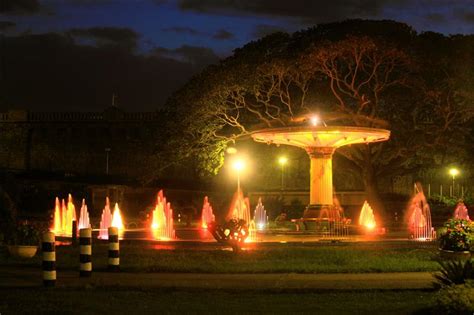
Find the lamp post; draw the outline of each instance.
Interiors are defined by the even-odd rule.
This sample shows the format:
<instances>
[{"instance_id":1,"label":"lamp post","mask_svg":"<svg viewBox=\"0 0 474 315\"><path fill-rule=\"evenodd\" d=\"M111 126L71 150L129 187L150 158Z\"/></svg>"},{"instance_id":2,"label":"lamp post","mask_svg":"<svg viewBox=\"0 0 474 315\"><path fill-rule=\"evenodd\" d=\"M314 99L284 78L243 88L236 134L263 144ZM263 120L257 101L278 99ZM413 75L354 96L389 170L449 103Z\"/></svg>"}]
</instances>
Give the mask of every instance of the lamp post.
<instances>
[{"instance_id":1,"label":"lamp post","mask_svg":"<svg viewBox=\"0 0 474 315\"><path fill-rule=\"evenodd\" d=\"M242 210L241 198L240 187L240 174L245 167L245 162L241 159L236 159L233 163L233 165L232 166L235 171L237 175L237 188L238 208L238 212L240 213Z\"/></svg>"},{"instance_id":2,"label":"lamp post","mask_svg":"<svg viewBox=\"0 0 474 315\"><path fill-rule=\"evenodd\" d=\"M106 156L106 175L110 174L109 173L109 153L111 150L111 148L105 148Z\"/></svg>"},{"instance_id":3,"label":"lamp post","mask_svg":"<svg viewBox=\"0 0 474 315\"><path fill-rule=\"evenodd\" d=\"M449 171L449 173L452 177L452 192L451 197L455 196L454 195L455 183L455 179L456 175L460 174L459 173L459 170L455 168L451 168Z\"/></svg>"},{"instance_id":4,"label":"lamp post","mask_svg":"<svg viewBox=\"0 0 474 315\"><path fill-rule=\"evenodd\" d=\"M245 164L243 160L239 159L236 159L233 164L233 168L236 172L237 176L237 192L240 193L240 174L245 167Z\"/></svg>"},{"instance_id":5,"label":"lamp post","mask_svg":"<svg viewBox=\"0 0 474 315\"><path fill-rule=\"evenodd\" d=\"M287 157L283 156L281 156L280 158L279 156L278 163L280 164L281 168L281 186L280 188L283 192L284 186L284 168L288 161Z\"/></svg>"}]
</instances>

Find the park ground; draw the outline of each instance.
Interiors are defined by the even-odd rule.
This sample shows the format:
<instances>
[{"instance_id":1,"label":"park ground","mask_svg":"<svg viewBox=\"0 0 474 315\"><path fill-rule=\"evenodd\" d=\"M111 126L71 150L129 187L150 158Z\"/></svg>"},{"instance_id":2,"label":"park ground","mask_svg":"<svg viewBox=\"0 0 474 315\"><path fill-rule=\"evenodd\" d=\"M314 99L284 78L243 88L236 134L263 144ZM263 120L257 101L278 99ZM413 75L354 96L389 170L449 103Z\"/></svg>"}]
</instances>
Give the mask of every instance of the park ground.
<instances>
[{"instance_id":1,"label":"park ground","mask_svg":"<svg viewBox=\"0 0 474 315\"><path fill-rule=\"evenodd\" d=\"M373 242L346 244L262 244L252 245L238 254L213 244L200 246L181 244L150 244L124 243L121 247L121 273L106 273L107 245L99 242L93 246L94 273L90 279L78 278L78 248L74 246L57 246L58 281L55 288L43 288L41 284L41 260L39 254L31 260L20 260L9 257L4 250L0 252L0 314L16 314L47 313L66 314L185 313L218 313L241 314L258 313L379 314L424 314L433 308L435 295L432 274L438 270L436 245L425 243Z\"/></svg>"}]
</instances>

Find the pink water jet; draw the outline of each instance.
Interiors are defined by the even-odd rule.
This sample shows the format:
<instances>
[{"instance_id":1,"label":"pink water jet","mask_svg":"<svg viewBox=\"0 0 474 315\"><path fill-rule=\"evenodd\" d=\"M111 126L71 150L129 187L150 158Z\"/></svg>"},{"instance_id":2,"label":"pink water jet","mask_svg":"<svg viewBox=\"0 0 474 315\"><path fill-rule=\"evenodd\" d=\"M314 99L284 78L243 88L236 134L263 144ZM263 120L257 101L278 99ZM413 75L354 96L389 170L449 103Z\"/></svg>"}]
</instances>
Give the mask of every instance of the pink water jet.
<instances>
[{"instance_id":1,"label":"pink water jet","mask_svg":"<svg viewBox=\"0 0 474 315\"><path fill-rule=\"evenodd\" d=\"M202 210L201 221L201 227L206 230L209 224L210 223L215 221L215 214L214 216L212 207L209 202L207 196L205 196Z\"/></svg>"},{"instance_id":2,"label":"pink water jet","mask_svg":"<svg viewBox=\"0 0 474 315\"><path fill-rule=\"evenodd\" d=\"M110 202L108 197L106 197L106 202L101 217L100 225L99 234L98 238L103 239L108 239L108 228L111 226L112 222L112 215L110 209Z\"/></svg>"},{"instance_id":3,"label":"pink water jet","mask_svg":"<svg viewBox=\"0 0 474 315\"><path fill-rule=\"evenodd\" d=\"M419 240L430 240L435 238L435 233L434 229L432 225L431 218L430 208L423 191L422 187L420 183L416 183L414 187L415 187L415 194L410 201L407 211L408 225L408 230L412 239Z\"/></svg>"},{"instance_id":4,"label":"pink water jet","mask_svg":"<svg viewBox=\"0 0 474 315\"><path fill-rule=\"evenodd\" d=\"M454 214L454 219L460 219L470 221L470 218L468 214L468 210L464 203L461 201L459 201L455 209Z\"/></svg>"},{"instance_id":5,"label":"pink water jet","mask_svg":"<svg viewBox=\"0 0 474 315\"><path fill-rule=\"evenodd\" d=\"M91 227L90 222L88 210L87 206L85 202L85 199L82 200L82 205L80 210L80 214L78 226L78 229L89 228Z\"/></svg>"},{"instance_id":6,"label":"pink water jet","mask_svg":"<svg viewBox=\"0 0 474 315\"><path fill-rule=\"evenodd\" d=\"M152 234L154 239L161 240L171 240L176 238L174 228L173 211L169 202L167 203L162 190L160 190L157 196L157 200L155 208L152 213L152 223L150 227Z\"/></svg>"}]
</instances>

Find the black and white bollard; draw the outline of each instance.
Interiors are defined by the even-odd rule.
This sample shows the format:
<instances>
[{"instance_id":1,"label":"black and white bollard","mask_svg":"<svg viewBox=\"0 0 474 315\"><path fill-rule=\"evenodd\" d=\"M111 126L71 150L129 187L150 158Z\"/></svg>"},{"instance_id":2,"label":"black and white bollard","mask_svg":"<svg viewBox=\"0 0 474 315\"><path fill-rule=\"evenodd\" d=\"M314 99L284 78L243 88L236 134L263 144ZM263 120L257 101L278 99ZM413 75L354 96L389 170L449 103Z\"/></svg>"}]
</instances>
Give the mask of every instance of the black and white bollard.
<instances>
[{"instance_id":1,"label":"black and white bollard","mask_svg":"<svg viewBox=\"0 0 474 315\"><path fill-rule=\"evenodd\" d=\"M111 271L119 271L120 269L119 246L119 231L117 227L109 227L108 230L108 240L109 244L108 255L108 270Z\"/></svg>"},{"instance_id":2,"label":"black and white bollard","mask_svg":"<svg viewBox=\"0 0 474 315\"><path fill-rule=\"evenodd\" d=\"M56 266L55 243L55 234L52 232L44 232L42 240L42 256L43 256L42 260L43 279L43 283L45 287L50 287L55 286L56 282Z\"/></svg>"},{"instance_id":3,"label":"black and white bollard","mask_svg":"<svg viewBox=\"0 0 474 315\"><path fill-rule=\"evenodd\" d=\"M74 220L72 222L72 243L73 245L77 245L77 222L78 221Z\"/></svg>"},{"instance_id":4,"label":"black and white bollard","mask_svg":"<svg viewBox=\"0 0 474 315\"><path fill-rule=\"evenodd\" d=\"M90 277L92 272L92 262L91 258L92 252L92 228L85 228L80 230L79 236L80 254L80 277Z\"/></svg>"}]
</instances>

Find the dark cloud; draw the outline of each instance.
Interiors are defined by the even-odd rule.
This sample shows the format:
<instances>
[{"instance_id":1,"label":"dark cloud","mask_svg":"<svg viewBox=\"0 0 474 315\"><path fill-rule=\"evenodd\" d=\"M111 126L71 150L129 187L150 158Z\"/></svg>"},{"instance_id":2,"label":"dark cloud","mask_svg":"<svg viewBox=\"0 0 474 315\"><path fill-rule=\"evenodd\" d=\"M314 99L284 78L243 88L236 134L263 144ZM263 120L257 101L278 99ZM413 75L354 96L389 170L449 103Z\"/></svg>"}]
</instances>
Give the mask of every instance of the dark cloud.
<instances>
[{"instance_id":1,"label":"dark cloud","mask_svg":"<svg viewBox=\"0 0 474 315\"><path fill-rule=\"evenodd\" d=\"M151 1L157 5L163 5L168 3L168 0L153 0Z\"/></svg>"},{"instance_id":2,"label":"dark cloud","mask_svg":"<svg viewBox=\"0 0 474 315\"><path fill-rule=\"evenodd\" d=\"M212 37L213 39L222 40L227 40L232 39L236 36L234 34L224 29L219 29Z\"/></svg>"},{"instance_id":3,"label":"dark cloud","mask_svg":"<svg viewBox=\"0 0 474 315\"><path fill-rule=\"evenodd\" d=\"M429 14L425 17L429 22L440 23L444 22L446 21L446 17L442 14L436 13L432 13L434 14Z\"/></svg>"},{"instance_id":4,"label":"dark cloud","mask_svg":"<svg viewBox=\"0 0 474 315\"><path fill-rule=\"evenodd\" d=\"M99 111L110 105L110 99L113 92L119 96L119 106L125 110L136 111L148 111L155 110L165 103L167 98L197 72L196 66L187 60L196 52L191 48L183 47L173 52L188 57L181 60L167 58L157 55L145 56L110 47L76 45L69 35L50 33L37 35L4 36L1 54L3 66L0 75L0 100L0 111L13 108L23 108L38 111L49 111L53 110L66 111ZM200 59L195 57L195 61Z\"/></svg>"},{"instance_id":5,"label":"dark cloud","mask_svg":"<svg viewBox=\"0 0 474 315\"><path fill-rule=\"evenodd\" d=\"M184 45L180 47L175 49L168 49L163 47L159 47L155 48L152 52L153 55L165 58L168 58L192 64L198 69L201 69L208 65L217 63L219 60L219 58L212 49L205 47L201 47Z\"/></svg>"},{"instance_id":6,"label":"dark cloud","mask_svg":"<svg viewBox=\"0 0 474 315\"><path fill-rule=\"evenodd\" d=\"M274 33L279 32L286 32L286 30L278 26L264 24L260 24L256 26L254 32L253 31L253 36L257 38L261 38Z\"/></svg>"},{"instance_id":7,"label":"dark cloud","mask_svg":"<svg viewBox=\"0 0 474 315\"><path fill-rule=\"evenodd\" d=\"M167 32L174 32L180 34L198 35L202 35L203 33L193 28L189 27L185 27L175 26L176 27L171 27L162 29L162 31Z\"/></svg>"},{"instance_id":8,"label":"dark cloud","mask_svg":"<svg viewBox=\"0 0 474 315\"><path fill-rule=\"evenodd\" d=\"M12 29L16 26L16 23L9 21L0 21L0 31L4 31Z\"/></svg>"},{"instance_id":9,"label":"dark cloud","mask_svg":"<svg viewBox=\"0 0 474 315\"><path fill-rule=\"evenodd\" d=\"M32 14L36 13L40 11L40 4L38 0L0 0L0 13L5 14Z\"/></svg>"},{"instance_id":10,"label":"dark cloud","mask_svg":"<svg viewBox=\"0 0 474 315\"><path fill-rule=\"evenodd\" d=\"M457 16L464 22L470 23L474 23L474 11L470 11L472 12L458 12Z\"/></svg>"},{"instance_id":11,"label":"dark cloud","mask_svg":"<svg viewBox=\"0 0 474 315\"><path fill-rule=\"evenodd\" d=\"M230 0L226 1L218 0L179 0L179 9L201 12L221 14L236 14L240 13L277 16L302 18L306 20L310 20L319 22L330 21L345 19L349 17L374 17L378 15L382 7L388 3L393 3L397 1L393 0L387 0L383 1L375 0L334 0L330 1L314 0L295 0L291 1L283 0L257 0L253 1L237 0ZM400 0L404 2L407 0Z\"/></svg>"},{"instance_id":12,"label":"dark cloud","mask_svg":"<svg viewBox=\"0 0 474 315\"><path fill-rule=\"evenodd\" d=\"M120 46L124 48L132 50L136 48L139 35L134 31L130 29L126 28L104 27L92 27L94 28L80 29L72 29L67 32L70 36L89 39L93 39L96 45L101 46Z\"/></svg>"}]
</instances>

